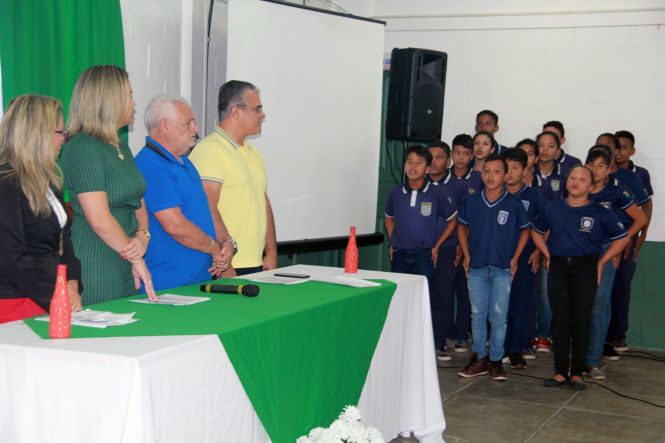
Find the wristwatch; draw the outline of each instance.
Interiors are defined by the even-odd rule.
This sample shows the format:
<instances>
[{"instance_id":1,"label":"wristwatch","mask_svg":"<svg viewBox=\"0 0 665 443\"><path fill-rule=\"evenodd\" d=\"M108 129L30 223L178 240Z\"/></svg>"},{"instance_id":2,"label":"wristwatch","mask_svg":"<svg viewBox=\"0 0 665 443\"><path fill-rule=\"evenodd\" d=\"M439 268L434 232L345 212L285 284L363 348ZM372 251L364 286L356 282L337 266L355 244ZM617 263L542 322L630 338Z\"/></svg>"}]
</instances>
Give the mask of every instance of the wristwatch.
<instances>
[{"instance_id":1,"label":"wristwatch","mask_svg":"<svg viewBox=\"0 0 665 443\"><path fill-rule=\"evenodd\" d=\"M151 235L148 230L141 228L135 230L135 233L142 232L144 233L145 237L149 240L151 239Z\"/></svg>"},{"instance_id":2,"label":"wristwatch","mask_svg":"<svg viewBox=\"0 0 665 443\"><path fill-rule=\"evenodd\" d=\"M228 242L232 244L234 250L233 254L235 255L238 251L238 247L237 242L232 238L230 237L226 239L225 238L224 242Z\"/></svg>"}]
</instances>

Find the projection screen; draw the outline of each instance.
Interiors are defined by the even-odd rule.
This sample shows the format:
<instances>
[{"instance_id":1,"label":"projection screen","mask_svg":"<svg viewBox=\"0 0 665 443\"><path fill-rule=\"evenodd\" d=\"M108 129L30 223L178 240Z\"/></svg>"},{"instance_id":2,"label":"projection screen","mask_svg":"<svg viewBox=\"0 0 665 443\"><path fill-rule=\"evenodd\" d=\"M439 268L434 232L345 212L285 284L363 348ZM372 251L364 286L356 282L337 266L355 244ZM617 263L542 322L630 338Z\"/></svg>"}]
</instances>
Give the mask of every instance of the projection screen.
<instances>
[{"instance_id":1,"label":"projection screen","mask_svg":"<svg viewBox=\"0 0 665 443\"><path fill-rule=\"evenodd\" d=\"M268 193L273 208L279 242L328 238L348 235L350 225L356 226L358 234L375 233L376 221L381 122L382 80L382 65L384 38L384 23L332 14L296 6L257 0L229 0L228 5L228 44L226 80L237 79L250 81L259 87L266 117L261 135L249 141L259 149L265 158L268 180Z\"/></svg>"}]
</instances>

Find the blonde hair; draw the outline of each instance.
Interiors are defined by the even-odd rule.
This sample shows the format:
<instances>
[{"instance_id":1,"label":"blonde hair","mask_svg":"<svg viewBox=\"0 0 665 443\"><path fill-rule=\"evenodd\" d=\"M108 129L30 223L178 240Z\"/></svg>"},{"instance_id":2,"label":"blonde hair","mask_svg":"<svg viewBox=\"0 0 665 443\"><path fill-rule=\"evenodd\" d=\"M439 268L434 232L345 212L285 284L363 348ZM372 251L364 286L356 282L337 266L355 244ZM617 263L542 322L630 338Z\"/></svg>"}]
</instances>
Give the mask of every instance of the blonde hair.
<instances>
[{"instance_id":1,"label":"blonde hair","mask_svg":"<svg viewBox=\"0 0 665 443\"><path fill-rule=\"evenodd\" d=\"M115 65L101 65L88 68L80 76L75 85L70 103L68 131L71 135L81 132L87 133L103 141L117 145L119 141L118 132L118 125L130 105L130 99L126 91L129 85L129 81L127 72Z\"/></svg>"},{"instance_id":2,"label":"blonde hair","mask_svg":"<svg viewBox=\"0 0 665 443\"><path fill-rule=\"evenodd\" d=\"M22 191L26 197L33 213L39 216L49 217L51 213L51 207L46 195L49 184L58 189L62 189L62 178L56 163L57 153L54 145L55 129L63 114L60 102L54 98L30 94L14 97L0 123L0 164L7 164L11 168L3 174L16 176Z\"/></svg>"}]
</instances>

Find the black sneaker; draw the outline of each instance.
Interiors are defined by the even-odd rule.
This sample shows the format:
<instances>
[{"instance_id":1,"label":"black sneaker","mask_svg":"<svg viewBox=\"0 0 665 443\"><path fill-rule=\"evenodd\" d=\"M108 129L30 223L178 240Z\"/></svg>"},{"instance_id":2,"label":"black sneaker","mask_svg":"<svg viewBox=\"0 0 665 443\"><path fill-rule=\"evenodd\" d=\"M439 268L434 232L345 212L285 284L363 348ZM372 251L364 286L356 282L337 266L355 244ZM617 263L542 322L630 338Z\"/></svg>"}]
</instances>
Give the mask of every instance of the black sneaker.
<instances>
[{"instance_id":1,"label":"black sneaker","mask_svg":"<svg viewBox=\"0 0 665 443\"><path fill-rule=\"evenodd\" d=\"M487 374L488 370L488 360L486 356L480 359L477 358L477 354L474 353L469 364L461 371L457 373L460 377L469 378L475 377L481 375Z\"/></svg>"},{"instance_id":2,"label":"black sneaker","mask_svg":"<svg viewBox=\"0 0 665 443\"><path fill-rule=\"evenodd\" d=\"M526 369L527 367L527 363L522 354L520 353L510 353L509 355L510 361L510 365L512 369Z\"/></svg>"},{"instance_id":3,"label":"black sneaker","mask_svg":"<svg viewBox=\"0 0 665 443\"><path fill-rule=\"evenodd\" d=\"M613 349L617 352L625 352L629 349L624 339L615 339L612 344L613 345Z\"/></svg>"},{"instance_id":4,"label":"black sneaker","mask_svg":"<svg viewBox=\"0 0 665 443\"><path fill-rule=\"evenodd\" d=\"M615 350L611 344L606 343L604 346L603 353L603 357L608 360L612 361L616 361L620 359L620 356Z\"/></svg>"},{"instance_id":5,"label":"black sneaker","mask_svg":"<svg viewBox=\"0 0 665 443\"><path fill-rule=\"evenodd\" d=\"M436 349L435 351L436 355L436 360L444 362L451 361L453 357L444 350L440 349Z\"/></svg>"},{"instance_id":6,"label":"black sneaker","mask_svg":"<svg viewBox=\"0 0 665 443\"><path fill-rule=\"evenodd\" d=\"M489 361L489 370L491 378L496 381L507 381L507 375L503 368L503 365L500 359L499 361Z\"/></svg>"}]
</instances>

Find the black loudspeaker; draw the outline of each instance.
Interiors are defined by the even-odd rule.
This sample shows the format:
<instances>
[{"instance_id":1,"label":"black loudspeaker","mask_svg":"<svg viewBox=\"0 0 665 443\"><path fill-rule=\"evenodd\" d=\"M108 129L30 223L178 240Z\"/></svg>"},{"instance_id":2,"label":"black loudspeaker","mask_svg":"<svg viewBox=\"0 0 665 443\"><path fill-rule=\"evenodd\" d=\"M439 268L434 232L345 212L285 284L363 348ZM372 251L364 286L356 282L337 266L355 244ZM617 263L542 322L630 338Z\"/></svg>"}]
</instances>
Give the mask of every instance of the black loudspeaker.
<instances>
[{"instance_id":1,"label":"black loudspeaker","mask_svg":"<svg viewBox=\"0 0 665 443\"><path fill-rule=\"evenodd\" d=\"M446 71L447 65L447 53L416 48L392 49L388 101L386 121L386 137L393 140L420 141L426 142L440 139L442 127Z\"/></svg>"}]
</instances>

